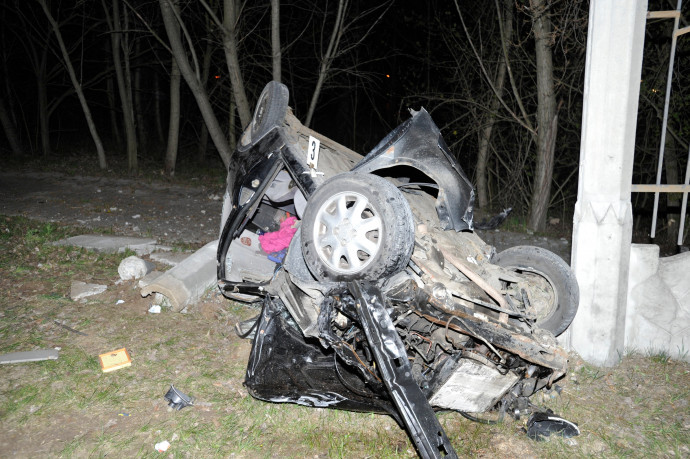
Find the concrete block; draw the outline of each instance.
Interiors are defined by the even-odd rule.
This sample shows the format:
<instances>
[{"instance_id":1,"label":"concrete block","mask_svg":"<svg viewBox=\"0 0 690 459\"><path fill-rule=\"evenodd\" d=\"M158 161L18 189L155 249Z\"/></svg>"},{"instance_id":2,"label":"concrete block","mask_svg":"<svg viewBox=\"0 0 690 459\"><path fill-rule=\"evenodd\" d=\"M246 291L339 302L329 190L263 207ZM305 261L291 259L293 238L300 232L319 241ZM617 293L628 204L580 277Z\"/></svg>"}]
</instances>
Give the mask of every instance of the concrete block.
<instances>
[{"instance_id":1,"label":"concrete block","mask_svg":"<svg viewBox=\"0 0 690 459\"><path fill-rule=\"evenodd\" d=\"M141 289L142 298L158 292L165 296L170 302L172 309L178 312L196 301L202 296L206 289L216 284L217 269L216 254L218 241L213 241L203 247L179 264L163 274L150 284Z\"/></svg>"},{"instance_id":2,"label":"concrete block","mask_svg":"<svg viewBox=\"0 0 690 459\"><path fill-rule=\"evenodd\" d=\"M639 284L657 273L659 266L659 259L660 249L658 245L652 244L632 244L631 248L630 259L629 282L632 286Z\"/></svg>"},{"instance_id":3,"label":"concrete block","mask_svg":"<svg viewBox=\"0 0 690 459\"><path fill-rule=\"evenodd\" d=\"M118 272L122 280L138 279L142 278L155 269L155 265L148 261L142 259L136 256L131 256L122 260L118 268Z\"/></svg>"},{"instance_id":4,"label":"concrete block","mask_svg":"<svg viewBox=\"0 0 690 459\"><path fill-rule=\"evenodd\" d=\"M628 293L628 304L626 314L625 347L642 353L653 352L665 352L673 358L681 358L690 362L690 299L688 293L690 286L690 254L685 253L671 257L658 258L658 246L633 244L630 259L630 275Z\"/></svg>"},{"instance_id":5,"label":"concrete block","mask_svg":"<svg viewBox=\"0 0 690 459\"><path fill-rule=\"evenodd\" d=\"M672 295L678 302L679 309L690 315L690 252L685 252L674 256L661 258L659 261L658 273L668 287Z\"/></svg>"},{"instance_id":6,"label":"concrete block","mask_svg":"<svg viewBox=\"0 0 690 459\"><path fill-rule=\"evenodd\" d=\"M73 301L77 301L85 298L91 296L99 294L103 292L108 288L104 285L87 283L79 281L73 281L71 284L70 297Z\"/></svg>"},{"instance_id":7,"label":"concrete block","mask_svg":"<svg viewBox=\"0 0 690 459\"><path fill-rule=\"evenodd\" d=\"M106 253L120 253L128 249L132 250L139 255L145 255L150 253L157 249L156 239L117 236L95 235L79 235L55 242L54 245L70 245Z\"/></svg>"},{"instance_id":8,"label":"concrete block","mask_svg":"<svg viewBox=\"0 0 690 459\"><path fill-rule=\"evenodd\" d=\"M155 252L150 254L151 259L157 262L163 263L170 266L176 266L190 256L192 253L182 252L162 251L164 252Z\"/></svg>"},{"instance_id":9,"label":"concrete block","mask_svg":"<svg viewBox=\"0 0 690 459\"><path fill-rule=\"evenodd\" d=\"M154 282L157 278L164 274L162 273L164 272L156 271L152 271L145 276L139 280L138 284L139 288L143 288L149 285Z\"/></svg>"}]
</instances>

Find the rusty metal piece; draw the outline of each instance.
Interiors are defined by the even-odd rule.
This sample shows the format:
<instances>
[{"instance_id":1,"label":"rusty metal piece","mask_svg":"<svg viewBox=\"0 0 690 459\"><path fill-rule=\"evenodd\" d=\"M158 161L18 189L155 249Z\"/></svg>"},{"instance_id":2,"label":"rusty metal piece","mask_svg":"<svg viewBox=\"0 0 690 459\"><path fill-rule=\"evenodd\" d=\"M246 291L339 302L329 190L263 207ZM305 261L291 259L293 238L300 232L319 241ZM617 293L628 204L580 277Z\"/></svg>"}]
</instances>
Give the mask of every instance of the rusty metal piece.
<instances>
[{"instance_id":1,"label":"rusty metal piece","mask_svg":"<svg viewBox=\"0 0 690 459\"><path fill-rule=\"evenodd\" d=\"M557 346L551 346L521 332L517 331L512 331L504 325L500 325L491 321L485 321L472 315L456 310L453 315L465 319L465 323L473 329L468 330L452 323L447 327L459 333L474 337L481 336L499 348L516 354L530 362L553 369L556 373L554 380L565 374L567 367L567 354ZM415 313L429 321L445 327L447 323L447 318L435 316L426 312L416 311ZM443 303L430 296L427 301L433 307L441 311L444 307Z\"/></svg>"},{"instance_id":2,"label":"rusty metal piece","mask_svg":"<svg viewBox=\"0 0 690 459\"><path fill-rule=\"evenodd\" d=\"M479 286L497 302L502 309L510 310L510 307L503 296L494 288L490 285L462 261L453 255L450 251L448 247L440 247L441 252L446 259L472 281ZM505 317L505 321L507 321L507 314Z\"/></svg>"}]
</instances>

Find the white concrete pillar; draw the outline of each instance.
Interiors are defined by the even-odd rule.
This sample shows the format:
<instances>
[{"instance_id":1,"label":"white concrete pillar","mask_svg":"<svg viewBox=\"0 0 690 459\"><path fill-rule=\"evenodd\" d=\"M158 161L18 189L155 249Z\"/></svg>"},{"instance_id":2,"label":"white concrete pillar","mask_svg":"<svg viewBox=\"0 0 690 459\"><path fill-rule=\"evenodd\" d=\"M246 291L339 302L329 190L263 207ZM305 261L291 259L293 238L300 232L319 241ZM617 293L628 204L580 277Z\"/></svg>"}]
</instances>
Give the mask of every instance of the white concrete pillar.
<instances>
[{"instance_id":1,"label":"white concrete pillar","mask_svg":"<svg viewBox=\"0 0 690 459\"><path fill-rule=\"evenodd\" d=\"M632 215L630 198L635 135L647 6L647 0L592 0L590 6L584 91L583 118L578 194L574 218L572 265L580 285L580 301L579 310L571 329L571 346L587 361L596 365L611 366L617 363L624 350L628 273L632 228Z\"/></svg>"}]
</instances>

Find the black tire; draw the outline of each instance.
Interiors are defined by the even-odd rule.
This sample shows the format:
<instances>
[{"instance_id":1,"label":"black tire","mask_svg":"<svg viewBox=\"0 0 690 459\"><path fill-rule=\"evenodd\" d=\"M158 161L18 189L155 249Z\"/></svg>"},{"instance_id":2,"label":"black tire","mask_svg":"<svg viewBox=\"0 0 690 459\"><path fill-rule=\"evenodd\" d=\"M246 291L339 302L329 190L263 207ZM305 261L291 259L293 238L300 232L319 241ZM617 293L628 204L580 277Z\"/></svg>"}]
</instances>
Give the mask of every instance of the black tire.
<instances>
[{"instance_id":1,"label":"black tire","mask_svg":"<svg viewBox=\"0 0 690 459\"><path fill-rule=\"evenodd\" d=\"M404 269L408 264L414 245L414 221L409 205L398 189L390 182L383 178L365 173L347 172L330 178L312 195L307 205L301 227L303 256L312 274L318 279L338 282L365 279L376 281Z\"/></svg>"},{"instance_id":2,"label":"black tire","mask_svg":"<svg viewBox=\"0 0 690 459\"><path fill-rule=\"evenodd\" d=\"M499 253L492 259L492 263L514 271L516 275L525 279L532 287L532 292L527 292L530 300L537 313L537 326L547 330L558 336L566 330L576 315L579 303L579 288L574 274L566 262L555 254L543 248L530 246L515 246Z\"/></svg>"},{"instance_id":3,"label":"black tire","mask_svg":"<svg viewBox=\"0 0 690 459\"><path fill-rule=\"evenodd\" d=\"M273 128L283 123L287 112L289 96L289 91L285 85L276 81L270 81L264 88L257 102L252 120L242 136L241 142L243 146L254 144L267 134Z\"/></svg>"}]
</instances>

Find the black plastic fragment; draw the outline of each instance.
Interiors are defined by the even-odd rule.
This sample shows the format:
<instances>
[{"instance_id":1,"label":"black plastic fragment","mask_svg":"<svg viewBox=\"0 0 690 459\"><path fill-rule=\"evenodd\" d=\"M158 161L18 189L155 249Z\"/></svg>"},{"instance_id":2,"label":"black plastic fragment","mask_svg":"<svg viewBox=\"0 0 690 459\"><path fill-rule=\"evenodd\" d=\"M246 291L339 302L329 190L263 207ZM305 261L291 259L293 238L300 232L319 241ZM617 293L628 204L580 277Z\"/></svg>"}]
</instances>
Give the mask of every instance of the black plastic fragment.
<instances>
[{"instance_id":1,"label":"black plastic fragment","mask_svg":"<svg viewBox=\"0 0 690 459\"><path fill-rule=\"evenodd\" d=\"M185 407L193 405L193 398L185 394L177 389L171 384L170 388L165 395L164 398L168 402L168 406L176 410L179 410Z\"/></svg>"},{"instance_id":2,"label":"black plastic fragment","mask_svg":"<svg viewBox=\"0 0 690 459\"><path fill-rule=\"evenodd\" d=\"M529 438L538 441L543 441L552 434L559 435L565 438L570 438L579 435L580 431L577 424L550 413L539 412L533 414L529 419L527 423L527 434Z\"/></svg>"},{"instance_id":3,"label":"black plastic fragment","mask_svg":"<svg viewBox=\"0 0 690 459\"><path fill-rule=\"evenodd\" d=\"M407 354L403 344L385 308L385 300L379 288L372 284L351 282L348 287L357 300L356 307L363 330L389 393L422 459L443 458L449 459L458 457L427 399L413 378Z\"/></svg>"}]
</instances>

